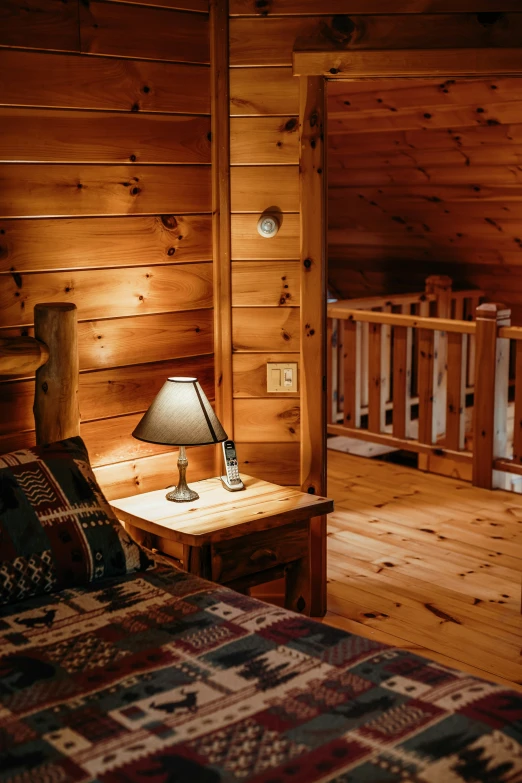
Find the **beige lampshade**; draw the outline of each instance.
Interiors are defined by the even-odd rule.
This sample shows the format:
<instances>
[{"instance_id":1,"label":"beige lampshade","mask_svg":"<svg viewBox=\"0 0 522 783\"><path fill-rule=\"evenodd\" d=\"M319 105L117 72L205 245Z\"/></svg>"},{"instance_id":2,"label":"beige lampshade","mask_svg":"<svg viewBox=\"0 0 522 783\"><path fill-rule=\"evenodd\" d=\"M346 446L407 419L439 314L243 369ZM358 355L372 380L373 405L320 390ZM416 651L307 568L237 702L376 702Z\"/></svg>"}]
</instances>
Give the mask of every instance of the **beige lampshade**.
<instances>
[{"instance_id":1,"label":"beige lampshade","mask_svg":"<svg viewBox=\"0 0 522 783\"><path fill-rule=\"evenodd\" d=\"M191 446L212 444L227 440L227 435L222 427L197 379L188 377L170 377L165 383L132 434L137 439L162 445Z\"/></svg>"}]
</instances>

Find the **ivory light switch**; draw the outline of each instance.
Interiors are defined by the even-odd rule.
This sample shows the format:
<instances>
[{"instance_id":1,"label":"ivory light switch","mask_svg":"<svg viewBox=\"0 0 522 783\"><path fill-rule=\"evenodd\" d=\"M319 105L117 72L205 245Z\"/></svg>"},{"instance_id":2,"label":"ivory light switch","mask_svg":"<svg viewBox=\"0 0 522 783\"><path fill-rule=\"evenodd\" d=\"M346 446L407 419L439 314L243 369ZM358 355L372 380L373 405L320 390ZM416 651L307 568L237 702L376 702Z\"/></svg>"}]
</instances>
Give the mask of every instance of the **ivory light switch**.
<instances>
[{"instance_id":1,"label":"ivory light switch","mask_svg":"<svg viewBox=\"0 0 522 783\"><path fill-rule=\"evenodd\" d=\"M297 392L297 378L298 366L297 362L281 363L277 363L267 362L267 391L272 393L289 392Z\"/></svg>"}]
</instances>

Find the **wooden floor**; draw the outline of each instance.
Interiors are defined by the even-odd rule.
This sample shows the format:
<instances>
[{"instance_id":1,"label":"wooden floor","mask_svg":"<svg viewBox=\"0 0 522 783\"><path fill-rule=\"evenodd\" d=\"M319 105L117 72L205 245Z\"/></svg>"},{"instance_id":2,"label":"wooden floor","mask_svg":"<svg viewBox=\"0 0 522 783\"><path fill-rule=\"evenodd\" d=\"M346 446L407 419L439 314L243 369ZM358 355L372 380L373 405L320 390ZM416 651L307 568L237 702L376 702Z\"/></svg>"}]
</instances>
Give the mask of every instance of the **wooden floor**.
<instances>
[{"instance_id":1,"label":"wooden floor","mask_svg":"<svg viewBox=\"0 0 522 783\"><path fill-rule=\"evenodd\" d=\"M509 682L522 691L522 616L520 612L522 564L522 496L509 493L479 490L466 483L375 460L328 451L328 493L335 501L336 511L329 516L328 548L328 613L324 622L416 653L495 681Z\"/></svg>"}]
</instances>

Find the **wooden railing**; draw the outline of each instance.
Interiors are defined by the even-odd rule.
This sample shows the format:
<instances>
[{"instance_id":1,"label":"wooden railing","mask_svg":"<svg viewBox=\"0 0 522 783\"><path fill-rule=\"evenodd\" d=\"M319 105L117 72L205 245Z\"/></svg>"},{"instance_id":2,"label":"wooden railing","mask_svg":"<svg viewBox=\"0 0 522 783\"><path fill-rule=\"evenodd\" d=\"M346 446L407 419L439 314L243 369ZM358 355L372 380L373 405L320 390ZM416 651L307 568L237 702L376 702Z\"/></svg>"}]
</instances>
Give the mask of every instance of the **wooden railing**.
<instances>
[{"instance_id":1,"label":"wooden railing","mask_svg":"<svg viewBox=\"0 0 522 783\"><path fill-rule=\"evenodd\" d=\"M484 303L476 307L475 320L350 308L343 302L330 304L328 308L329 319L337 319L338 345L342 345L342 351L337 353L343 378L342 418L333 410L327 432L427 455L450 458L454 462L468 465L474 485L485 488L510 488L509 474L522 475L522 328L510 326L510 311L500 304ZM416 360L416 397L412 393L412 366ZM367 406L363 405L363 381L367 386ZM476 292L461 292L463 300L476 296ZM510 354L515 356L515 371L510 373ZM450 314L466 312L451 305ZM469 377L471 361L475 365L471 384ZM362 340L365 329L368 334L366 344ZM367 366L367 378L360 370Z\"/></svg>"},{"instance_id":2,"label":"wooden railing","mask_svg":"<svg viewBox=\"0 0 522 783\"><path fill-rule=\"evenodd\" d=\"M337 301L328 305L328 418L332 424L344 422L344 365L343 324L347 312L355 309L377 312L425 317L438 317L457 320L473 320L476 308L484 296L481 290L452 291L452 280L445 276L431 276L426 282L426 290L422 292L395 295L388 297L376 297ZM356 364L352 369L358 380L357 403L353 420L360 423L361 417L368 416L370 324L363 322L357 335L359 349ZM381 355L381 393L383 408L380 415L384 419L394 405L391 396L393 365L393 356L390 326L384 325L381 331L382 350ZM418 355L417 332L408 333L405 359L409 393L406 412L407 434L411 434L411 409L418 405ZM470 336L466 347L465 387L468 394L472 392L474 380L474 360L475 352L474 337ZM443 340L436 348L437 373L442 392L445 386L446 347ZM437 426L438 431L442 433L444 426L444 414L437 414L442 417Z\"/></svg>"}]
</instances>

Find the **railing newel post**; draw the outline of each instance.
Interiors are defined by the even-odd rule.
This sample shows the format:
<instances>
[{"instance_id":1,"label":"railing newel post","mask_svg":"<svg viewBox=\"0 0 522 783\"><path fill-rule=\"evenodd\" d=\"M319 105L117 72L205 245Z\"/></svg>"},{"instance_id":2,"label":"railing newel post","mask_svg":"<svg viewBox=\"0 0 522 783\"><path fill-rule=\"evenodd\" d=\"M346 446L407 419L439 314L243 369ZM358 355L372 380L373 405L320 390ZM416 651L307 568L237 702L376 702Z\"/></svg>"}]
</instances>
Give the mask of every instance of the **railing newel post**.
<instances>
[{"instance_id":1,"label":"railing newel post","mask_svg":"<svg viewBox=\"0 0 522 783\"><path fill-rule=\"evenodd\" d=\"M509 368L509 339L499 337L499 327L510 326L511 311L501 304L495 303L484 303L476 308L476 345L473 422L473 459L472 482L474 486L488 489L501 488L503 476L493 469L495 459L506 457Z\"/></svg>"}]
</instances>

